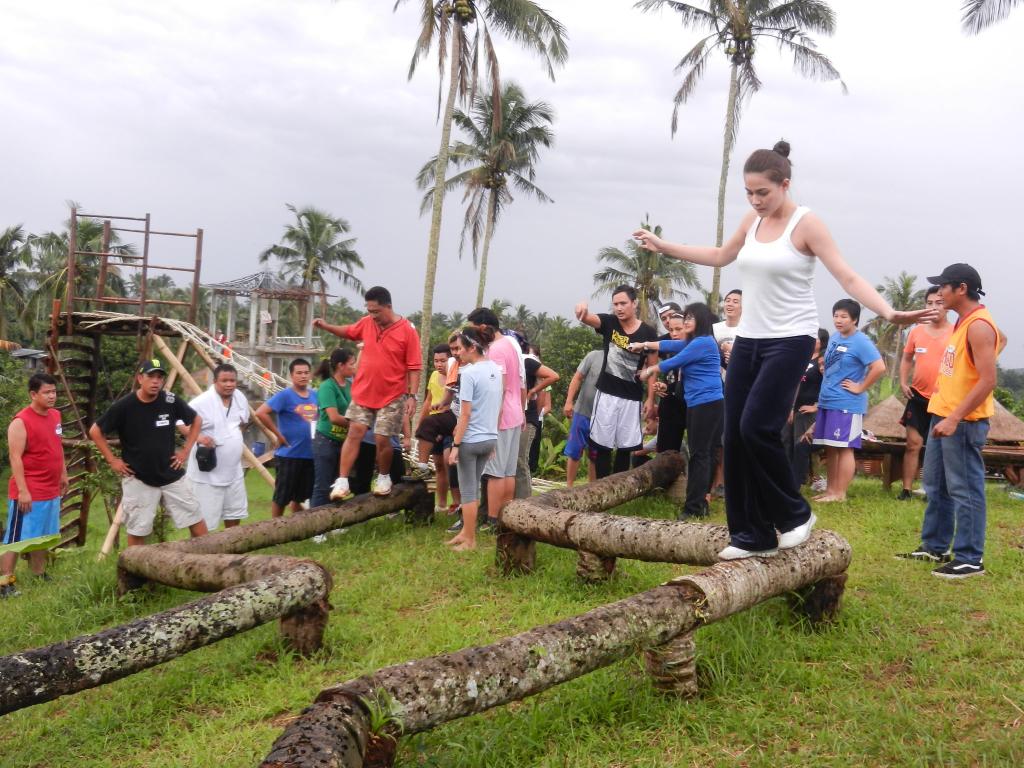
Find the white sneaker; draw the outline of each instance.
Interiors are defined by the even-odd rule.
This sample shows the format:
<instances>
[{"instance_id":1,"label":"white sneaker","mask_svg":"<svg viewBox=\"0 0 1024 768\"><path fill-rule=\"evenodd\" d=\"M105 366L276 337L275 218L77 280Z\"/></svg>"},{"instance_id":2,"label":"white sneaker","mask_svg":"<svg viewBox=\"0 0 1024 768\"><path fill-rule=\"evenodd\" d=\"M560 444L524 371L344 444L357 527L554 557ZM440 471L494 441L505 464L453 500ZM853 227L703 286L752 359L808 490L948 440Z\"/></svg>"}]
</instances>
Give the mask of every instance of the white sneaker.
<instances>
[{"instance_id":1,"label":"white sneaker","mask_svg":"<svg viewBox=\"0 0 1024 768\"><path fill-rule=\"evenodd\" d=\"M806 523L784 533L779 534L778 539L778 549L788 549L796 547L807 541L816 522L816 516L812 513L810 517Z\"/></svg>"},{"instance_id":2,"label":"white sneaker","mask_svg":"<svg viewBox=\"0 0 1024 768\"><path fill-rule=\"evenodd\" d=\"M826 478L818 476L811 484L810 487L813 492L820 493L824 492L827 488L827 482Z\"/></svg>"},{"instance_id":3,"label":"white sneaker","mask_svg":"<svg viewBox=\"0 0 1024 768\"><path fill-rule=\"evenodd\" d=\"M392 482L389 475L378 474L375 478L371 490L372 494L378 496L385 496L390 495L392 488Z\"/></svg>"},{"instance_id":4,"label":"white sneaker","mask_svg":"<svg viewBox=\"0 0 1024 768\"><path fill-rule=\"evenodd\" d=\"M754 557L768 557L778 555L778 549L773 548L761 551L751 551L730 545L725 548L718 553L719 560L735 560Z\"/></svg>"},{"instance_id":5,"label":"white sneaker","mask_svg":"<svg viewBox=\"0 0 1024 768\"><path fill-rule=\"evenodd\" d=\"M340 501L350 497L353 495L349 487L349 482L347 477L339 477L333 482L329 496L331 501Z\"/></svg>"},{"instance_id":6,"label":"white sneaker","mask_svg":"<svg viewBox=\"0 0 1024 768\"><path fill-rule=\"evenodd\" d=\"M318 544L322 544L326 542L327 538L326 534L318 534L311 538L313 543Z\"/></svg>"}]
</instances>

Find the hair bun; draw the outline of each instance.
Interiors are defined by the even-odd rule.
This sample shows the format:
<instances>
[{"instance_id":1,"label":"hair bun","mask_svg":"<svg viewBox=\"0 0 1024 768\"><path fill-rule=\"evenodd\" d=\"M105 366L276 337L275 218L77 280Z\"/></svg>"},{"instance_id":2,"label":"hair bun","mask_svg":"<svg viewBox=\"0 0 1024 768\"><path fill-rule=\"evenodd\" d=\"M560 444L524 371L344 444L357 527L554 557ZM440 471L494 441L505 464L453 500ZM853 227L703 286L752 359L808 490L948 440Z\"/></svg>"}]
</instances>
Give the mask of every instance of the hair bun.
<instances>
[{"instance_id":1,"label":"hair bun","mask_svg":"<svg viewBox=\"0 0 1024 768\"><path fill-rule=\"evenodd\" d=\"M788 158L791 148L789 143L783 139L775 143L773 147L773 151L783 156L784 157Z\"/></svg>"}]
</instances>

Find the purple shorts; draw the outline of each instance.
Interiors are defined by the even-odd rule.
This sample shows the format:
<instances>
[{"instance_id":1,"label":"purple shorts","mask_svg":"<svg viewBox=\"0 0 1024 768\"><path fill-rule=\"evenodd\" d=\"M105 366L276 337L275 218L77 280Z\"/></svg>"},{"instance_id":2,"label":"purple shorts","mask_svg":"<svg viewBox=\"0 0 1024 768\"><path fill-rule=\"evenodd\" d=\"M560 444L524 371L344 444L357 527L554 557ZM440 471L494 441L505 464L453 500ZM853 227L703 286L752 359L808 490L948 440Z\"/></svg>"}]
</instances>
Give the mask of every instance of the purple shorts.
<instances>
[{"instance_id":1,"label":"purple shorts","mask_svg":"<svg viewBox=\"0 0 1024 768\"><path fill-rule=\"evenodd\" d=\"M860 448L863 419L863 414L853 413L843 410L836 410L819 407L816 418L814 430L814 444L842 448Z\"/></svg>"}]
</instances>

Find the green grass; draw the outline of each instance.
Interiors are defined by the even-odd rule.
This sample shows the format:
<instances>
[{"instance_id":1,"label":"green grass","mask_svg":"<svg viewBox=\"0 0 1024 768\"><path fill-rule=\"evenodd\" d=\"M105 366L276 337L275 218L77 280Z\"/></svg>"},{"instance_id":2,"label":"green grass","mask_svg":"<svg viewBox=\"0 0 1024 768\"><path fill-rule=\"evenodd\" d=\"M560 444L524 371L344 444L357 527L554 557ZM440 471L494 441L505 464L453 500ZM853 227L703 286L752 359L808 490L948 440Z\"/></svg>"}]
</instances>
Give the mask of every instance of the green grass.
<instances>
[{"instance_id":1,"label":"green grass","mask_svg":"<svg viewBox=\"0 0 1024 768\"><path fill-rule=\"evenodd\" d=\"M849 503L819 508L820 525L837 530L853 543L854 560L839 622L819 632L796 620L783 599L774 600L697 633L702 696L682 702L653 691L635 657L522 702L402 740L398 764L428 766L767 766L1018 765L1024 763L1024 567L1021 549L1023 504L990 487L987 576L954 584L932 578L926 565L892 560L892 553L916 545L922 502L893 502L874 481L856 480ZM477 553L459 557L442 547L444 519L425 529L409 529L398 518L366 522L321 546L301 542L280 550L319 559L336 575L325 651L308 661L284 653L274 625L265 626L112 684L0 718L0 766L232 767L257 765L287 720L309 704L320 688L394 663L490 641L639 592L689 569L621 560L615 579L599 586L581 585L574 576L575 553L539 546L537 574L513 579L497 577L490 538ZM0 602L0 653L10 653L108 627L185 602L193 595L161 587L119 600L114 596L114 561L94 562L106 523L95 519L88 548L62 554L51 567L54 584L33 583L20 564L22 598ZM626 505L635 514L670 517L675 510L661 498ZM252 507L266 513L268 492L254 477L250 485Z\"/></svg>"}]
</instances>

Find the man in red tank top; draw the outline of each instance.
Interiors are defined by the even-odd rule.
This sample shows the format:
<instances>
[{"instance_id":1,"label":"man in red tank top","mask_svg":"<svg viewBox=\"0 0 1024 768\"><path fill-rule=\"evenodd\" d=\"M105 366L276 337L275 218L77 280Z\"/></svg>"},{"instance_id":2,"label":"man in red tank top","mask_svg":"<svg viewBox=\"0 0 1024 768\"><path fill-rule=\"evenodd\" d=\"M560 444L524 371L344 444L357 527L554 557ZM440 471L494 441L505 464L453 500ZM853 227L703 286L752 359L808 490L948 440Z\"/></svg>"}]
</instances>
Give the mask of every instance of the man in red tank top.
<instances>
[{"instance_id":1,"label":"man in red tank top","mask_svg":"<svg viewBox=\"0 0 1024 768\"><path fill-rule=\"evenodd\" d=\"M67 492L68 482L61 439L61 414L56 408L56 381L48 374L36 373L29 380L30 404L15 416L8 428L9 456L12 473L9 485L9 505L6 531L2 544L11 545L60 533L60 498ZM0 556L0 598L18 596L14 574L18 551L9 551ZM40 549L29 554L30 569L37 577L49 579L45 574L46 552Z\"/></svg>"}]
</instances>

